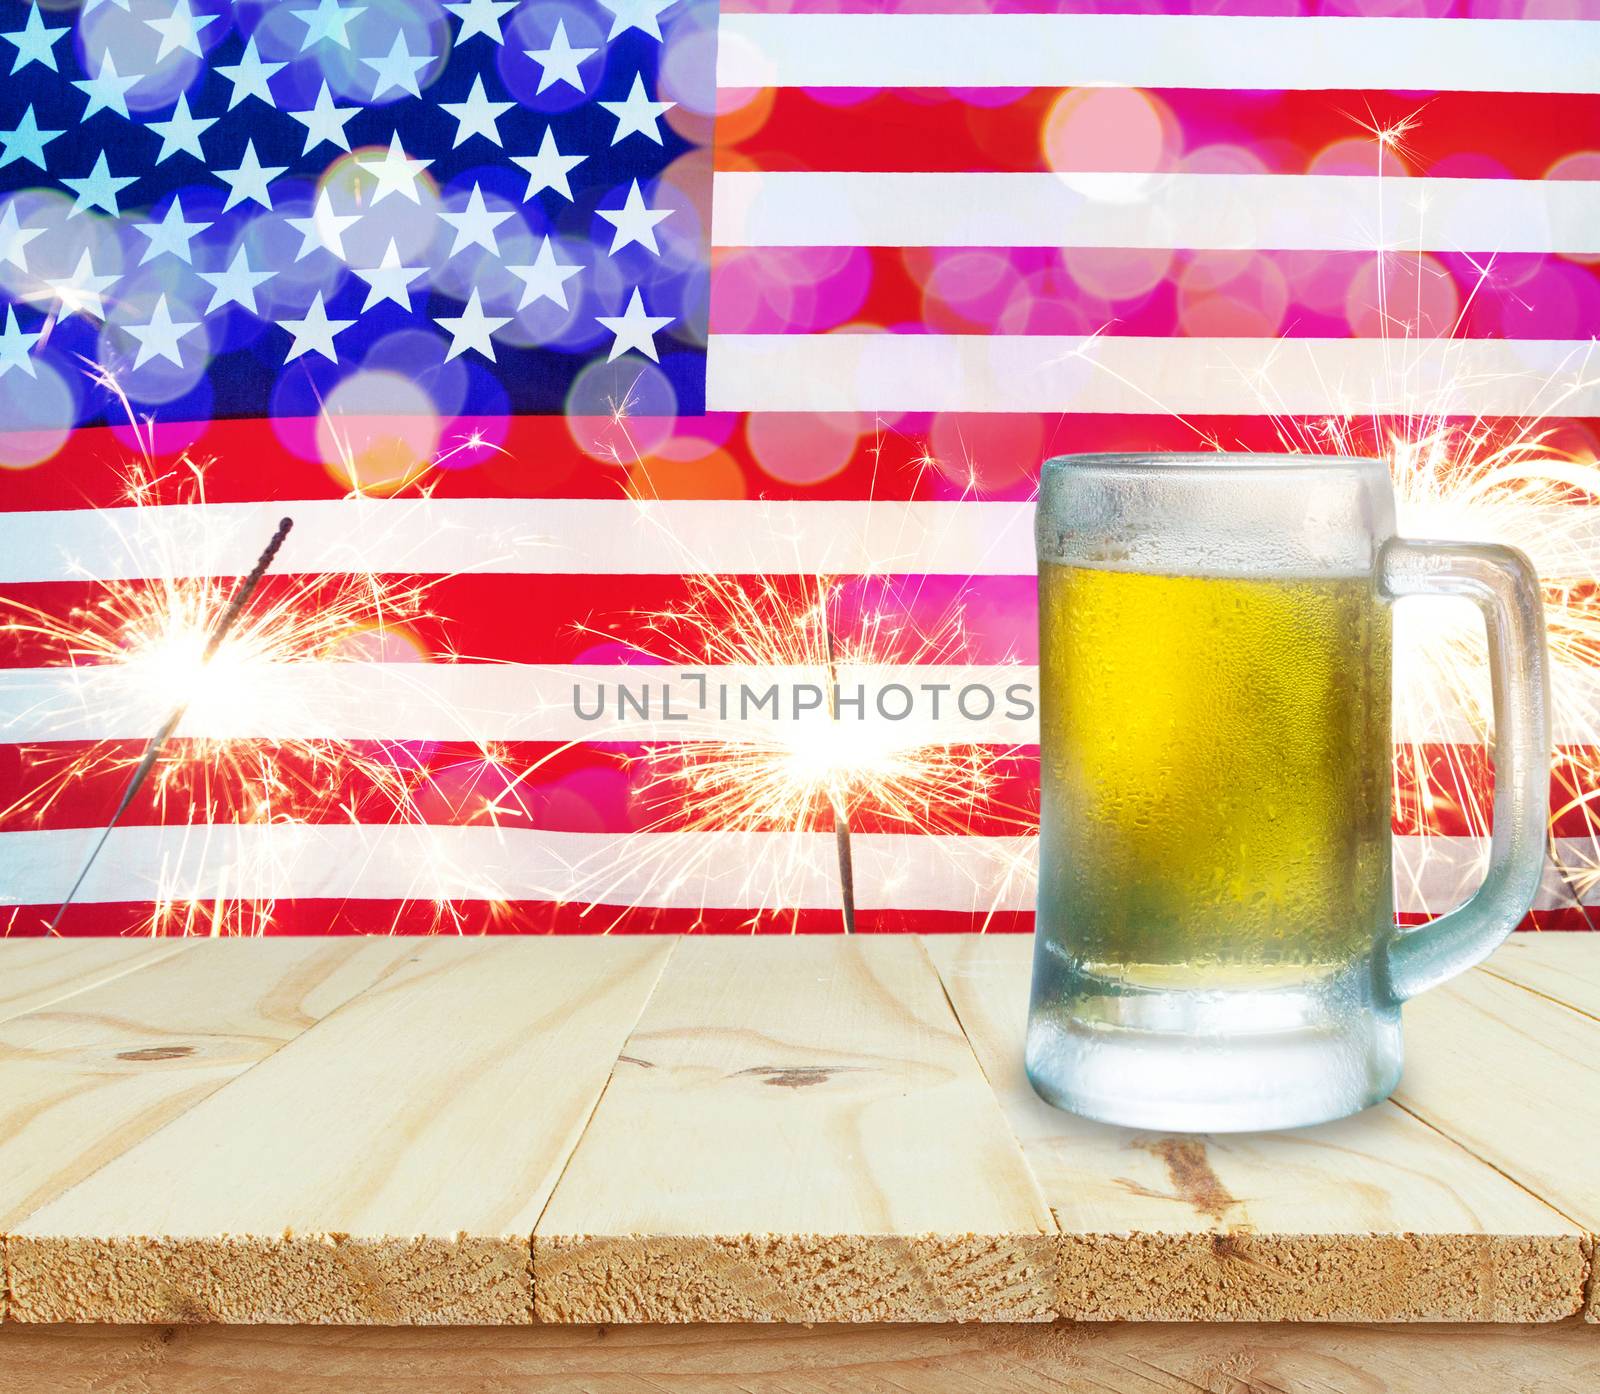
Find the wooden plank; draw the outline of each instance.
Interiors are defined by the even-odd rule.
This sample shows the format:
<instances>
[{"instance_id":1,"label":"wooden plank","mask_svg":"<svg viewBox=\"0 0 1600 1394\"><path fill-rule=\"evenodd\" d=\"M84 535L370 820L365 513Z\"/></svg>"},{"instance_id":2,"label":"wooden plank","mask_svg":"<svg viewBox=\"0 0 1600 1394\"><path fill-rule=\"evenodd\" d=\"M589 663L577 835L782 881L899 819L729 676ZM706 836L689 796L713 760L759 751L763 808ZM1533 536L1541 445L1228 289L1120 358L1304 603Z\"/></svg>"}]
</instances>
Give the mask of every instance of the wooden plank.
<instances>
[{"instance_id":1,"label":"wooden plank","mask_svg":"<svg viewBox=\"0 0 1600 1394\"><path fill-rule=\"evenodd\" d=\"M166 944L144 943L148 964L0 1025L0 1230L8 1230L282 1046L375 980L412 950L401 940L193 941L174 954ZM105 958L106 964L126 962L119 951Z\"/></svg>"},{"instance_id":2,"label":"wooden plank","mask_svg":"<svg viewBox=\"0 0 1600 1394\"><path fill-rule=\"evenodd\" d=\"M180 952L188 945L188 940L16 938L0 941L0 1023L49 1005Z\"/></svg>"},{"instance_id":3,"label":"wooden plank","mask_svg":"<svg viewBox=\"0 0 1600 1394\"><path fill-rule=\"evenodd\" d=\"M1485 963L1483 971L1533 990L1594 1017L1600 1017L1600 933L1516 933Z\"/></svg>"},{"instance_id":4,"label":"wooden plank","mask_svg":"<svg viewBox=\"0 0 1600 1394\"><path fill-rule=\"evenodd\" d=\"M1503 1172L1596 1236L1600 1230L1600 1020L1480 970L1421 996L1405 1008L1409 1064L1395 1097L1397 1102ZM1600 1320L1600 1264L1598 1260L1586 1310L1591 1320Z\"/></svg>"},{"instance_id":5,"label":"wooden plank","mask_svg":"<svg viewBox=\"0 0 1600 1394\"><path fill-rule=\"evenodd\" d=\"M1545 1325L1064 1324L762 1326L410 1328L376 1329L97 1326L0 1328L0 1387L39 1394L110 1390L157 1394L432 1394L470 1390L477 1394L969 1394L1398 1394L1592 1394L1600 1385L1600 1331L1570 1321Z\"/></svg>"},{"instance_id":6,"label":"wooden plank","mask_svg":"<svg viewBox=\"0 0 1600 1394\"><path fill-rule=\"evenodd\" d=\"M994 1320L1047 1318L1052 1305L1053 1225L918 939L874 935L859 938L689 939L681 945L625 1048L624 1057L534 1235L535 1301L539 1320L566 1322L741 1320Z\"/></svg>"},{"instance_id":7,"label":"wooden plank","mask_svg":"<svg viewBox=\"0 0 1600 1394\"><path fill-rule=\"evenodd\" d=\"M1337 1123L1272 1135L1171 1136L1104 1126L1051 1108L1035 1096L1022 1069L1032 939L1008 936L929 938L950 996L1062 1230L1061 1314L1082 1319L1205 1320L1548 1321L1580 1309L1587 1267L1586 1242L1578 1227L1401 1109L1387 1103Z\"/></svg>"},{"instance_id":8,"label":"wooden plank","mask_svg":"<svg viewBox=\"0 0 1600 1394\"><path fill-rule=\"evenodd\" d=\"M415 942L395 972L232 1084L18 1224L9 1241L13 1317L21 1320L454 1323L531 1321L529 1250L532 1229L671 947L665 939L535 939Z\"/></svg>"}]
</instances>

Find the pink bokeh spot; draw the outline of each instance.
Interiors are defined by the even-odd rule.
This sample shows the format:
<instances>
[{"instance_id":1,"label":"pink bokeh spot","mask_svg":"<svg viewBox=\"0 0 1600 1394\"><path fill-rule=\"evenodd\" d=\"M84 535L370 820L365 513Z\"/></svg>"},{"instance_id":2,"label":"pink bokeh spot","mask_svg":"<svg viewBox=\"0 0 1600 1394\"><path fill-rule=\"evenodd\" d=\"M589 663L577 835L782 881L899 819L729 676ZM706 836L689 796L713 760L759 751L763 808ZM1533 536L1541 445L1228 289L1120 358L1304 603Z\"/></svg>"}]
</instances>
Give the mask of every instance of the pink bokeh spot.
<instances>
[{"instance_id":1,"label":"pink bokeh spot","mask_svg":"<svg viewBox=\"0 0 1600 1394\"><path fill-rule=\"evenodd\" d=\"M1309 164L1307 172L1314 175L1346 175L1396 177L1407 177L1411 172L1393 146L1379 141L1375 136L1369 134L1340 140L1323 148Z\"/></svg>"},{"instance_id":2,"label":"pink bokeh spot","mask_svg":"<svg viewBox=\"0 0 1600 1394\"><path fill-rule=\"evenodd\" d=\"M751 455L765 473L790 485L814 485L840 472L852 461L860 436L868 424L854 413L755 413L747 420L746 435Z\"/></svg>"},{"instance_id":3,"label":"pink bokeh spot","mask_svg":"<svg viewBox=\"0 0 1600 1394\"><path fill-rule=\"evenodd\" d=\"M1104 301L1127 301L1147 295L1166 278L1173 265L1175 253L1167 249L1063 248L1060 253L1061 262L1075 284L1090 295Z\"/></svg>"},{"instance_id":4,"label":"pink bokeh spot","mask_svg":"<svg viewBox=\"0 0 1600 1394\"><path fill-rule=\"evenodd\" d=\"M1098 331L1116 317L1110 304L1081 294L1071 293L1058 271L1038 271L1023 279L1008 299L996 321L997 332L1006 334L1088 335Z\"/></svg>"},{"instance_id":5,"label":"pink bokeh spot","mask_svg":"<svg viewBox=\"0 0 1600 1394\"><path fill-rule=\"evenodd\" d=\"M1022 275L1013 255L1005 250L966 249L907 252L906 259L911 275L923 282L923 318L932 329L959 329L963 320L971 325L986 326L993 322L1022 285Z\"/></svg>"},{"instance_id":6,"label":"pink bokeh spot","mask_svg":"<svg viewBox=\"0 0 1600 1394\"><path fill-rule=\"evenodd\" d=\"M718 332L817 332L845 323L861 309L871 282L871 257L863 248L751 248L727 255L718 265L715 283L715 316Z\"/></svg>"},{"instance_id":7,"label":"pink bokeh spot","mask_svg":"<svg viewBox=\"0 0 1600 1394\"><path fill-rule=\"evenodd\" d=\"M1233 275L1219 280L1216 267L1195 263L1180 273L1178 287L1178 318L1182 333L1195 337L1268 337L1276 334L1282 325L1289 302L1289 286L1281 269L1269 258L1250 255Z\"/></svg>"},{"instance_id":8,"label":"pink bokeh spot","mask_svg":"<svg viewBox=\"0 0 1600 1394\"><path fill-rule=\"evenodd\" d=\"M1358 337L1405 341L1447 339L1455 335L1462 302L1456 280L1438 259L1428 254L1405 253L1367 259L1353 278L1347 294L1345 312L1351 333Z\"/></svg>"},{"instance_id":9,"label":"pink bokeh spot","mask_svg":"<svg viewBox=\"0 0 1600 1394\"><path fill-rule=\"evenodd\" d=\"M1036 476L1044 448L1044 421L1035 414L943 413L934 417L928 436L929 452L938 471L962 491L981 495L1000 490L1020 480Z\"/></svg>"},{"instance_id":10,"label":"pink bokeh spot","mask_svg":"<svg viewBox=\"0 0 1600 1394\"><path fill-rule=\"evenodd\" d=\"M1593 325L1600 323L1600 282L1592 271L1554 257L1535 262L1535 268L1517 287L1514 293L1495 297L1501 333L1513 338L1579 340L1585 338Z\"/></svg>"},{"instance_id":11,"label":"pink bokeh spot","mask_svg":"<svg viewBox=\"0 0 1600 1394\"><path fill-rule=\"evenodd\" d=\"M1052 107L1043 124L1041 140L1046 167L1059 172L1147 172L1169 169L1182 140L1176 117L1163 101L1142 90L1123 88L1073 88L1064 93Z\"/></svg>"}]
</instances>

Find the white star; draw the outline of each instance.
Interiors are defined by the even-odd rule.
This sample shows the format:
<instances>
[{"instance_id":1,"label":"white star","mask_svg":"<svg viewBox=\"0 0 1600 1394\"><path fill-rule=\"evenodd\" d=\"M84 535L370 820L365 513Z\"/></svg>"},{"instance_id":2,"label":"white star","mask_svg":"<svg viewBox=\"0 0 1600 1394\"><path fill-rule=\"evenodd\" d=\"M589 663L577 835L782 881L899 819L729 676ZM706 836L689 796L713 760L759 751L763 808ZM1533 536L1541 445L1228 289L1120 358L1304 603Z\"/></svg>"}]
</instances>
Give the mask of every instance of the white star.
<instances>
[{"instance_id":1,"label":"white star","mask_svg":"<svg viewBox=\"0 0 1600 1394\"><path fill-rule=\"evenodd\" d=\"M286 65L282 62L268 63L260 59L253 34L245 45L239 64L215 66L214 71L231 82L233 87L228 106L230 111L248 96L256 96L275 109L277 105L269 87L269 79Z\"/></svg>"},{"instance_id":2,"label":"white star","mask_svg":"<svg viewBox=\"0 0 1600 1394\"><path fill-rule=\"evenodd\" d=\"M662 12L671 7L675 0L600 0L601 5L615 16L608 38L613 39L630 29L638 29L659 41L663 37L659 26L658 17Z\"/></svg>"},{"instance_id":3,"label":"white star","mask_svg":"<svg viewBox=\"0 0 1600 1394\"><path fill-rule=\"evenodd\" d=\"M75 201L67 216L72 217L87 208L98 208L114 216L120 216L117 194L123 189L136 182L136 176L118 177L110 174L105 153L101 151L89 175L80 178L62 177L60 182L75 192Z\"/></svg>"},{"instance_id":4,"label":"white star","mask_svg":"<svg viewBox=\"0 0 1600 1394\"><path fill-rule=\"evenodd\" d=\"M162 36L162 42L155 61L159 64L171 53L181 50L189 52L198 57L204 56L198 37L199 31L207 27L219 17L214 14L196 15L187 0L174 0L173 8L167 17L159 19L146 18L143 22Z\"/></svg>"},{"instance_id":5,"label":"white star","mask_svg":"<svg viewBox=\"0 0 1600 1394\"><path fill-rule=\"evenodd\" d=\"M456 229L455 241L448 255L452 257L469 246L479 246L498 256L498 246L493 229L515 215L510 210L490 211L485 204L479 183L475 183L465 209L458 213L440 211L439 218Z\"/></svg>"},{"instance_id":6,"label":"white star","mask_svg":"<svg viewBox=\"0 0 1600 1394\"><path fill-rule=\"evenodd\" d=\"M15 45L18 51L11 70L14 74L35 60L53 71L59 71L54 46L69 30L70 26L55 28L45 27L40 6L36 3L30 7L28 20L22 30L5 33L0 36Z\"/></svg>"},{"instance_id":7,"label":"white star","mask_svg":"<svg viewBox=\"0 0 1600 1394\"><path fill-rule=\"evenodd\" d=\"M360 220L360 215L338 215L334 209L329 191L325 186L320 191L311 215L303 218L287 218L286 223L302 235L302 244L296 255L296 262L320 249L325 249L342 260L345 256L342 240L342 233Z\"/></svg>"},{"instance_id":8,"label":"white star","mask_svg":"<svg viewBox=\"0 0 1600 1394\"><path fill-rule=\"evenodd\" d=\"M360 111L358 107L340 108L335 105L327 82L323 81L316 102L310 110L286 113L307 128L305 145L302 155L307 154L320 143L327 141L345 150L350 151L349 139L343 127Z\"/></svg>"},{"instance_id":9,"label":"white star","mask_svg":"<svg viewBox=\"0 0 1600 1394\"><path fill-rule=\"evenodd\" d=\"M507 266L509 272L524 282L524 291L516 309L520 310L542 299L548 299L564 310L569 308L564 283L582 269L579 265L559 263L554 256L550 239L545 237L533 265Z\"/></svg>"},{"instance_id":10,"label":"white star","mask_svg":"<svg viewBox=\"0 0 1600 1394\"><path fill-rule=\"evenodd\" d=\"M0 219L0 260L15 266L26 273L28 269L25 252L26 245L45 233L45 228L20 228L14 203L7 203Z\"/></svg>"},{"instance_id":11,"label":"white star","mask_svg":"<svg viewBox=\"0 0 1600 1394\"><path fill-rule=\"evenodd\" d=\"M40 130L31 102L23 114L17 127L11 130L0 132L0 147L4 147L0 159L0 169L16 160L26 160L44 170L48 169L43 147L64 134L65 130Z\"/></svg>"},{"instance_id":12,"label":"white star","mask_svg":"<svg viewBox=\"0 0 1600 1394\"><path fill-rule=\"evenodd\" d=\"M471 349L481 353L491 361L495 361L495 353L491 337L492 333L510 322L510 317L491 317L483 314L478 290L474 287L462 315L455 317L435 317L436 322L452 334L452 342L445 358L446 362Z\"/></svg>"},{"instance_id":13,"label":"white star","mask_svg":"<svg viewBox=\"0 0 1600 1394\"><path fill-rule=\"evenodd\" d=\"M15 366L31 377L36 377L35 367L29 352L42 336L42 332L22 333L17 323L14 306L7 305L5 332L0 335L0 378Z\"/></svg>"},{"instance_id":14,"label":"white star","mask_svg":"<svg viewBox=\"0 0 1600 1394\"><path fill-rule=\"evenodd\" d=\"M162 136L162 145L154 163L159 164L173 154L181 151L203 161L205 157L199 138L201 134L215 124L219 117L197 118L192 115L186 94L180 94L172 116L168 121L147 121L148 129Z\"/></svg>"},{"instance_id":15,"label":"white star","mask_svg":"<svg viewBox=\"0 0 1600 1394\"><path fill-rule=\"evenodd\" d=\"M362 58L361 62L375 70L374 86L371 96L375 101L393 86L416 96L421 95L416 75L434 61L436 55L415 56L410 53L403 29L396 33L389 53L380 59Z\"/></svg>"},{"instance_id":16,"label":"white star","mask_svg":"<svg viewBox=\"0 0 1600 1394\"><path fill-rule=\"evenodd\" d=\"M371 200L372 207L392 193L401 194L414 203L420 204L420 197L416 185L417 176L434 161L407 157L401 145L399 133L392 134L391 144L382 160L360 159L357 163L360 170L373 176L378 181Z\"/></svg>"},{"instance_id":17,"label":"white star","mask_svg":"<svg viewBox=\"0 0 1600 1394\"><path fill-rule=\"evenodd\" d=\"M286 364L308 352L315 352L336 363L337 355L333 342L336 335L354 324L356 320L329 320L324 306L323 293L318 290L305 318L278 320L279 326L291 332L293 339L285 359Z\"/></svg>"},{"instance_id":18,"label":"white star","mask_svg":"<svg viewBox=\"0 0 1600 1394\"><path fill-rule=\"evenodd\" d=\"M332 39L336 45L348 50L352 47L346 26L366 10L366 6L343 7L335 0L319 0L315 8L290 10L290 15L307 26L307 32L302 43L302 52L324 39Z\"/></svg>"},{"instance_id":19,"label":"white star","mask_svg":"<svg viewBox=\"0 0 1600 1394\"><path fill-rule=\"evenodd\" d=\"M516 0L466 0L466 3L448 3L443 7L461 19L461 27L456 39L457 46L476 34L482 34L492 39L495 44L504 44L501 21L504 15L516 7Z\"/></svg>"},{"instance_id":20,"label":"white star","mask_svg":"<svg viewBox=\"0 0 1600 1394\"><path fill-rule=\"evenodd\" d=\"M150 321L143 325L127 324L120 327L140 344L133 366L135 371L152 358L159 357L181 367L182 361L179 339L200 327L199 322L173 322L169 310L164 292L158 299Z\"/></svg>"},{"instance_id":21,"label":"white star","mask_svg":"<svg viewBox=\"0 0 1600 1394\"><path fill-rule=\"evenodd\" d=\"M652 316L645 313L639 289L635 288L623 316L596 316L597 322L616 337L607 361L613 361L628 350L637 350L654 361L660 362L654 343L654 334L672 322L674 317L666 316Z\"/></svg>"},{"instance_id":22,"label":"white star","mask_svg":"<svg viewBox=\"0 0 1600 1394\"><path fill-rule=\"evenodd\" d=\"M84 249L81 253L76 267L69 278L47 279L45 283L50 293L59 303L59 314L63 316L75 313L86 313L103 320L105 316L103 292L119 278L115 275L95 275L90 250Z\"/></svg>"},{"instance_id":23,"label":"white star","mask_svg":"<svg viewBox=\"0 0 1600 1394\"><path fill-rule=\"evenodd\" d=\"M641 134L658 144L663 144L657 118L677 104L669 101L650 101L640 74L636 74L627 99L621 103L604 101L596 103L616 117L618 124L611 143L615 145L629 135L635 133Z\"/></svg>"},{"instance_id":24,"label":"white star","mask_svg":"<svg viewBox=\"0 0 1600 1394\"><path fill-rule=\"evenodd\" d=\"M553 133L553 128L547 127L536 155L528 157L512 157L512 162L526 171L530 177L524 201L529 200L545 188L553 189L570 202L573 197L567 173L586 160L587 156L565 156L558 150Z\"/></svg>"},{"instance_id":25,"label":"white star","mask_svg":"<svg viewBox=\"0 0 1600 1394\"><path fill-rule=\"evenodd\" d=\"M393 301L409 312L411 307L408 289L410 283L425 272L426 267L402 267L395 240L391 238L379 266L371 268L352 268L356 275L368 282L369 290L362 308L362 313L385 301Z\"/></svg>"},{"instance_id":26,"label":"white star","mask_svg":"<svg viewBox=\"0 0 1600 1394\"><path fill-rule=\"evenodd\" d=\"M229 170L215 169L216 177L228 185L230 191L223 207L223 212L248 199L269 210L272 206L269 190L270 181L285 172L288 167L262 167L254 150L253 138L249 138L239 167Z\"/></svg>"},{"instance_id":27,"label":"white star","mask_svg":"<svg viewBox=\"0 0 1600 1394\"><path fill-rule=\"evenodd\" d=\"M593 56L598 50L594 48L574 48L569 42L563 21L559 18L551 46L543 50L525 50L526 55L541 65L543 70L536 92L541 93L558 81L562 81L582 92L585 86L579 69L582 62Z\"/></svg>"},{"instance_id":28,"label":"white star","mask_svg":"<svg viewBox=\"0 0 1600 1394\"><path fill-rule=\"evenodd\" d=\"M86 121L101 110L111 110L126 118L130 118L125 94L142 79L142 74L125 78L119 75L112 55L107 51L102 57L98 76L92 79L73 80L73 85L85 93L88 100L79 122Z\"/></svg>"},{"instance_id":29,"label":"white star","mask_svg":"<svg viewBox=\"0 0 1600 1394\"><path fill-rule=\"evenodd\" d=\"M136 224L134 229L149 238L149 244L139 264L147 263L163 253L170 253L186 264L192 265L192 252L189 244L196 235L212 226L210 222L187 223L184 219L180 195L175 195L161 223Z\"/></svg>"},{"instance_id":30,"label":"white star","mask_svg":"<svg viewBox=\"0 0 1600 1394\"><path fill-rule=\"evenodd\" d=\"M208 316L222 306L232 303L240 305L252 314L258 314L255 292L256 287L273 278L274 271L254 271L250 268L247 248L239 246L226 270L211 272L196 272L197 276L213 286L213 294L205 312Z\"/></svg>"},{"instance_id":31,"label":"white star","mask_svg":"<svg viewBox=\"0 0 1600 1394\"><path fill-rule=\"evenodd\" d=\"M677 210L671 209L650 210L643 200L638 180L634 179L623 208L615 210L596 209L596 214L614 225L616 231L608 254L613 255L622 248L636 242L658 256L659 250L654 229L657 224Z\"/></svg>"},{"instance_id":32,"label":"white star","mask_svg":"<svg viewBox=\"0 0 1600 1394\"><path fill-rule=\"evenodd\" d=\"M453 146L458 146L475 134L485 136L497 146L503 145L497 129L497 118L516 105L513 101L491 102L487 100L481 75L475 78L467 100L459 103L441 102L439 106L459 123Z\"/></svg>"}]
</instances>

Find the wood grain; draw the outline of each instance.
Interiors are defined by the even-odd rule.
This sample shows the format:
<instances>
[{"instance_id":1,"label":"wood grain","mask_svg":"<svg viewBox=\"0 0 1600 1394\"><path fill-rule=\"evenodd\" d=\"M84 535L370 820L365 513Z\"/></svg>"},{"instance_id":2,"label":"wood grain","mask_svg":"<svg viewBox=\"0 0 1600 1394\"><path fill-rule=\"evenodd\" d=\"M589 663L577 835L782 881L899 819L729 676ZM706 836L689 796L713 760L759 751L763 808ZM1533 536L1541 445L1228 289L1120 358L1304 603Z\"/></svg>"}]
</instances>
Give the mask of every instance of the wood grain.
<instances>
[{"instance_id":1,"label":"wood grain","mask_svg":"<svg viewBox=\"0 0 1600 1394\"><path fill-rule=\"evenodd\" d=\"M0 1327L0 1388L35 1394L520 1394L1438 1394L1590 1394L1600 1386L1600 1330L1573 1321L1546 1325L1411 1326L1066 1324L766 1326L411 1328L336 1330L310 1327Z\"/></svg>"},{"instance_id":2,"label":"wood grain","mask_svg":"<svg viewBox=\"0 0 1600 1394\"><path fill-rule=\"evenodd\" d=\"M0 1024L0 1229L7 1230L268 1056L381 976L409 949L401 942L378 940L281 939L257 942L209 941L190 943L174 953L168 944L145 943L145 965L130 972L124 943L104 940L79 965L90 987Z\"/></svg>"},{"instance_id":3,"label":"wood grain","mask_svg":"<svg viewBox=\"0 0 1600 1394\"><path fill-rule=\"evenodd\" d=\"M1046 1318L1052 1313L1055 1242L1052 1222L918 939L886 937L684 940L668 966L534 1236L535 1303L545 1321L847 1320L990 1320Z\"/></svg>"},{"instance_id":4,"label":"wood grain","mask_svg":"<svg viewBox=\"0 0 1600 1394\"><path fill-rule=\"evenodd\" d=\"M1022 1067L1032 941L1020 936L952 936L927 940L953 1002L1062 1231L1061 1314L1083 1319L1189 1320L1546 1321L1571 1315L1582 1306L1587 1266L1587 1242L1578 1226L1392 1103L1330 1125L1264 1135L1176 1136L1109 1127L1051 1108L1034 1095Z\"/></svg>"},{"instance_id":5,"label":"wood grain","mask_svg":"<svg viewBox=\"0 0 1600 1394\"><path fill-rule=\"evenodd\" d=\"M19 938L0 941L0 1023L55 1003L128 973L149 966L190 947L182 940L154 941L147 939L96 939Z\"/></svg>"},{"instance_id":6,"label":"wood grain","mask_svg":"<svg viewBox=\"0 0 1600 1394\"><path fill-rule=\"evenodd\" d=\"M532 1316L528 1252L532 1229L670 949L670 940L622 938L414 942L396 971L235 1082L17 1224L9 1240L13 1318L32 1321L527 1322Z\"/></svg>"},{"instance_id":7,"label":"wood grain","mask_svg":"<svg viewBox=\"0 0 1600 1394\"><path fill-rule=\"evenodd\" d=\"M1486 973L1518 984L1595 1017L1600 1017L1600 934L1564 933L1516 933L1483 965Z\"/></svg>"},{"instance_id":8,"label":"wood grain","mask_svg":"<svg viewBox=\"0 0 1600 1394\"><path fill-rule=\"evenodd\" d=\"M1600 1020L1480 969L1407 1004L1406 1021L1409 1061L1395 1101L1534 1193L1593 1234L1600 1233L1600 1089L1596 1083L1600 1051ZM1587 1313L1600 1321L1600 1271L1591 1275Z\"/></svg>"}]
</instances>

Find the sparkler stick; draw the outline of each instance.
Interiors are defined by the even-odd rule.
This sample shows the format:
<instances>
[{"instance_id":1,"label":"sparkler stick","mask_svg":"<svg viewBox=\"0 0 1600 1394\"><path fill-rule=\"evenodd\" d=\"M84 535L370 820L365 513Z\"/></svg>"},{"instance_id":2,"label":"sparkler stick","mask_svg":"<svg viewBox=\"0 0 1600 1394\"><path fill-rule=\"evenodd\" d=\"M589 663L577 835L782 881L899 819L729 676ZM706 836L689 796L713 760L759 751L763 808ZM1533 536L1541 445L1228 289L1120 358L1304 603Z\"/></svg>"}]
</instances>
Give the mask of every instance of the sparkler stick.
<instances>
[{"instance_id":1,"label":"sparkler stick","mask_svg":"<svg viewBox=\"0 0 1600 1394\"><path fill-rule=\"evenodd\" d=\"M852 841L848 815L836 796L830 796L834 827L841 894L841 905L844 933L855 933L855 908ZM825 585L819 578L819 612L825 646L829 684L828 698L830 718L836 725L839 720L837 697L838 676L836 650L827 601L828 597Z\"/></svg>"},{"instance_id":2,"label":"sparkler stick","mask_svg":"<svg viewBox=\"0 0 1600 1394\"><path fill-rule=\"evenodd\" d=\"M172 711L156 734L151 738L139 763L131 773L119 803L50 924L48 933L54 933L120 819L153 769L163 749L186 713L190 702L185 697ZM292 519L284 517L252 569L240 582L213 627L199 662L202 668L209 663L250 600L293 526Z\"/></svg>"}]
</instances>

